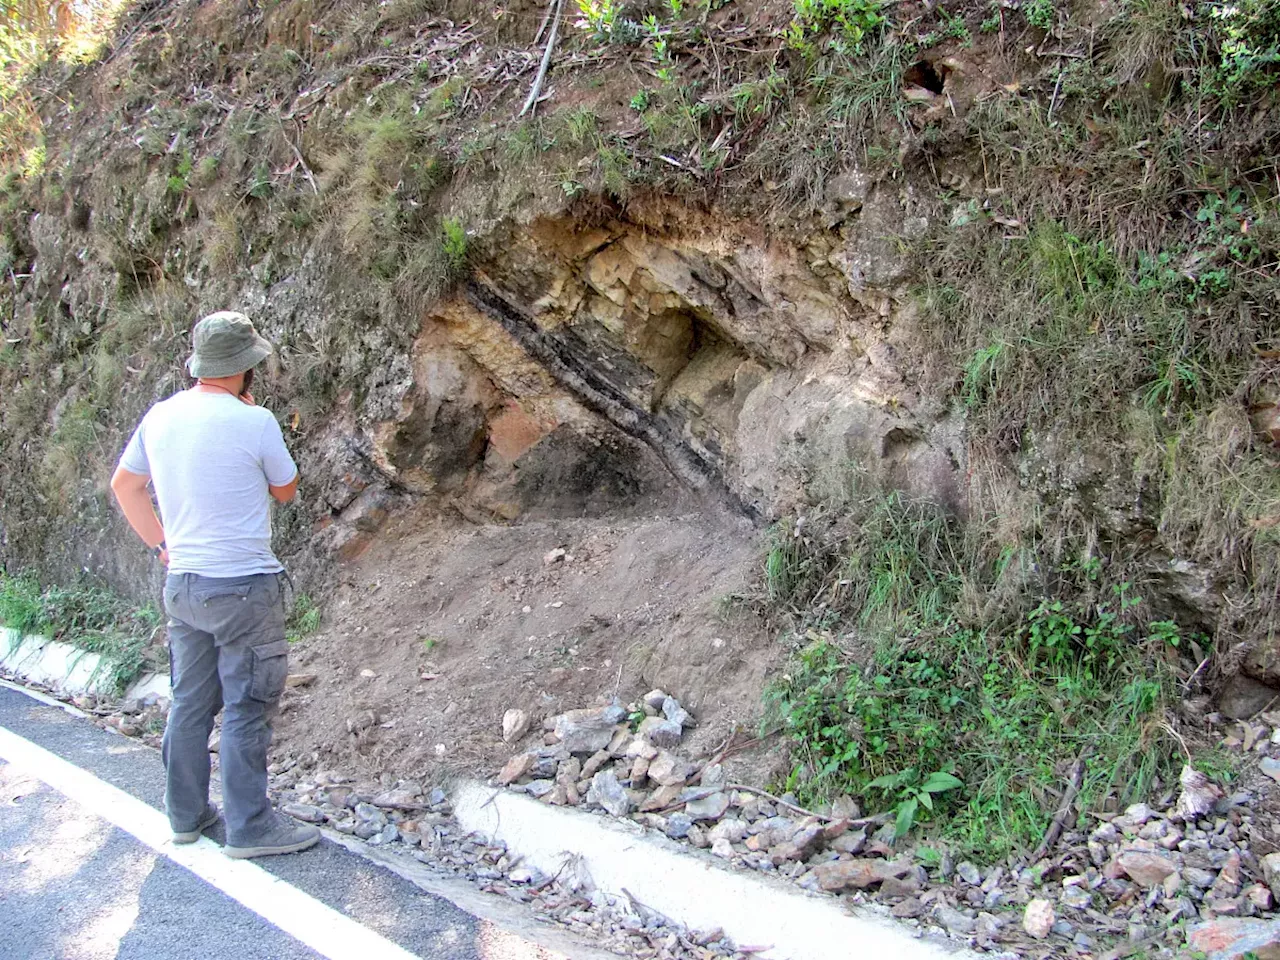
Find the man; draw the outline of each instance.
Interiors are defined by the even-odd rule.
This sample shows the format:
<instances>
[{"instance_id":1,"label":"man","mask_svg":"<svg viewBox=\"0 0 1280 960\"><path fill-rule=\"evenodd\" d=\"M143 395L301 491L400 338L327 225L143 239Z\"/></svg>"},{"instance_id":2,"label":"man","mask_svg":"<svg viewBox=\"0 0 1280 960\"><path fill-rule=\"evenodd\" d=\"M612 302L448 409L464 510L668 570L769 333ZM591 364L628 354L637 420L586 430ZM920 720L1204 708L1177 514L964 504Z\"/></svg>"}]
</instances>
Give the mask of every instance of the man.
<instances>
[{"instance_id":1,"label":"man","mask_svg":"<svg viewBox=\"0 0 1280 960\"><path fill-rule=\"evenodd\" d=\"M273 812L267 794L266 756L271 734L269 719L285 685L287 652L282 566L271 551L269 496L284 504L294 497L299 476L273 414L257 405L248 390L254 367L273 351L243 314L222 311L203 318L195 327L188 369L197 384L153 406L145 415L126 448L110 484L131 527L168 568L163 597L168 616L173 700L162 744L167 777L166 805L175 843L192 843L219 819L218 808L209 802L210 758L207 743L218 709L224 709L220 751L228 856L245 858L303 850L319 841L318 829L295 824ZM158 517L146 487L151 482L160 508Z\"/></svg>"}]
</instances>

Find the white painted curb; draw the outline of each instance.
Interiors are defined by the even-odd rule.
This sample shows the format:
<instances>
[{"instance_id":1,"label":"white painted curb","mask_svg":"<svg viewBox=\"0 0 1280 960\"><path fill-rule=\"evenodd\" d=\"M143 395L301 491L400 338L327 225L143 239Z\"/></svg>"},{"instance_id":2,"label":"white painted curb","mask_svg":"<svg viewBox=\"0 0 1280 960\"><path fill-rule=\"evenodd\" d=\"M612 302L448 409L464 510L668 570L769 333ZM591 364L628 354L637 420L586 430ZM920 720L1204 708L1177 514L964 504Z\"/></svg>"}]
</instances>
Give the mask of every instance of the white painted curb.
<instances>
[{"instance_id":1,"label":"white painted curb","mask_svg":"<svg viewBox=\"0 0 1280 960\"><path fill-rule=\"evenodd\" d=\"M612 896L628 896L693 930L721 929L739 945L770 946L756 955L769 960L970 960L977 960L978 954L940 939L926 939L869 907L851 915L835 898L808 895L786 881L752 874L732 872L705 856L691 855L685 848L628 820L615 820L543 804L528 797L468 781L454 788L454 813L462 828L502 842L548 876L570 867Z\"/></svg>"},{"instance_id":2,"label":"white painted curb","mask_svg":"<svg viewBox=\"0 0 1280 960\"><path fill-rule=\"evenodd\" d=\"M0 627L0 668L26 682L43 684L65 695L101 694L114 695L109 673L103 666L101 657L68 644L35 635L21 636L14 630ZM171 697L168 677L160 674L146 674L137 679L124 694L125 699L134 698L148 702Z\"/></svg>"}]
</instances>

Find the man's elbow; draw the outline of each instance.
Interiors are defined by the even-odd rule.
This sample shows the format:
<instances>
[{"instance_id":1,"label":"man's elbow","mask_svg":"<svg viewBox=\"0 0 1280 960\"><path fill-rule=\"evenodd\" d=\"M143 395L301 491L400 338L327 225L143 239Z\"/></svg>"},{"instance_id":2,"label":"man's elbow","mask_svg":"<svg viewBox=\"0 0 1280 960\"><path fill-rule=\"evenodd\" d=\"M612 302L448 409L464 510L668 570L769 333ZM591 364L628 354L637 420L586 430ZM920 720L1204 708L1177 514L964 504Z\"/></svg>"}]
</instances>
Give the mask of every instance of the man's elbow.
<instances>
[{"instance_id":1,"label":"man's elbow","mask_svg":"<svg viewBox=\"0 0 1280 960\"><path fill-rule=\"evenodd\" d=\"M110 481L110 488L118 501L122 501L130 494L144 487L147 481L147 477L134 474L121 467L117 467Z\"/></svg>"},{"instance_id":2,"label":"man's elbow","mask_svg":"<svg viewBox=\"0 0 1280 960\"><path fill-rule=\"evenodd\" d=\"M272 497L277 501L282 504L288 503L295 497L298 486L298 478L296 477L289 483L284 485L278 486L269 485L269 491Z\"/></svg>"}]
</instances>

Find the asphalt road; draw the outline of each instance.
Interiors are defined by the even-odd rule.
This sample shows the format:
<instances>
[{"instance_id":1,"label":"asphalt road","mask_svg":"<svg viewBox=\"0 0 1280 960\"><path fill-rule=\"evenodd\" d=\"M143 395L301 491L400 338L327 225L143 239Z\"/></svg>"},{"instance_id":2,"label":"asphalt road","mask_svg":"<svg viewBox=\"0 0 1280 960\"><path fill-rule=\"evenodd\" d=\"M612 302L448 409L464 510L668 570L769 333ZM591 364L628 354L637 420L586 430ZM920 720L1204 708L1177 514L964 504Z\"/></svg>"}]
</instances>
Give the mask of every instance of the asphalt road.
<instances>
[{"instance_id":1,"label":"asphalt road","mask_svg":"<svg viewBox=\"0 0 1280 960\"><path fill-rule=\"evenodd\" d=\"M164 845L155 850L101 816L91 788L70 799L42 781L38 763L0 761L0 960L298 960L352 955L321 944L314 949L278 928L282 901L244 906L192 870L169 859ZM327 840L303 853L252 861L305 895L299 906L326 914L323 904L385 939L384 945L360 955L404 957L393 944L424 960L562 960L574 954L550 950L500 928ZM8 688L0 687L0 726L159 811L163 793L163 769L156 751ZM216 875L226 858L213 851L206 855Z\"/></svg>"}]
</instances>

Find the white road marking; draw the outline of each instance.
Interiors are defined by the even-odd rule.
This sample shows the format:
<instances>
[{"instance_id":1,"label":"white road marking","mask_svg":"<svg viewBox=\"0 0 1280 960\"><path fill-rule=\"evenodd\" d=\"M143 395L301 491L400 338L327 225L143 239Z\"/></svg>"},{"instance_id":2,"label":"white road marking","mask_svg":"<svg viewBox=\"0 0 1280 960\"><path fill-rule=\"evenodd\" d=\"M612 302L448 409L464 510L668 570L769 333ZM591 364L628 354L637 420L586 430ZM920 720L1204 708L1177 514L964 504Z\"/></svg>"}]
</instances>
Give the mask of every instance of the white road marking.
<instances>
[{"instance_id":1,"label":"white road marking","mask_svg":"<svg viewBox=\"0 0 1280 960\"><path fill-rule=\"evenodd\" d=\"M417 956L248 861L229 860L208 837L190 845L173 845L167 818L154 808L44 749L0 726L0 758L38 779L87 810L128 833L155 852L172 860L281 930L330 960L421 960Z\"/></svg>"}]
</instances>

